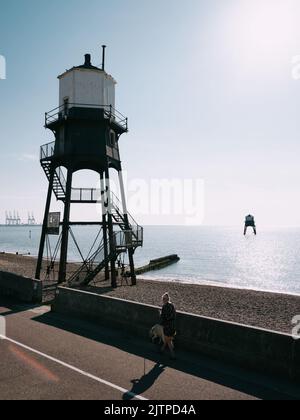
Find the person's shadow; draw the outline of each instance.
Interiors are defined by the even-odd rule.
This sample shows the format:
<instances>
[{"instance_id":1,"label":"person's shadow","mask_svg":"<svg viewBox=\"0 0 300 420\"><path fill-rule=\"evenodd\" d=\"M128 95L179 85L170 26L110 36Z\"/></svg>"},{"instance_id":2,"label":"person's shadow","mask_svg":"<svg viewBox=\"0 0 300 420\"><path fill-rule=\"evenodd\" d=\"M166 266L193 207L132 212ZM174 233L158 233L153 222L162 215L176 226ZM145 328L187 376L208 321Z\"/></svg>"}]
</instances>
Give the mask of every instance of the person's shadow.
<instances>
[{"instance_id":1,"label":"person's shadow","mask_svg":"<svg viewBox=\"0 0 300 420\"><path fill-rule=\"evenodd\" d=\"M123 395L123 400L129 400L134 399L135 395L140 395L142 394L150 388L152 387L152 386L164 371L166 367L160 363L157 363L151 371L147 374L141 377L140 379L136 379L131 381L133 385L132 389Z\"/></svg>"}]
</instances>

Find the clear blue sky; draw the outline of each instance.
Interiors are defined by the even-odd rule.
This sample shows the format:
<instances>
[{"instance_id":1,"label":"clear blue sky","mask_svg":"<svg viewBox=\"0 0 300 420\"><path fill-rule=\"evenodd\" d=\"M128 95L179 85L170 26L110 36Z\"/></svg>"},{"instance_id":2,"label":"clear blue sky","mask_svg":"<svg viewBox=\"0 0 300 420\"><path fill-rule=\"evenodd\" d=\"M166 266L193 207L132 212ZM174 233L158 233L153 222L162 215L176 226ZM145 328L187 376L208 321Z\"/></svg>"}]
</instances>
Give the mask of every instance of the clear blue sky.
<instances>
[{"instance_id":1,"label":"clear blue sky","mask_svg":"<svg viewBox=\"0 0 300 420\"><path fill-rule=\"evenodd\" d=\"M160 0L145 1L131 0L90 0L86 2L75 0L12 0L1 5L0 18L0 54L7 58L7 80L0 80L0 220L3 221L5 210L19 209L23 217L32 209L41 220L47 185L38 161L39 146L52 140L52 135L43 129L43 113L58 105L58 83L56 76L67 68L80 64L84 53L90 52L96 65L101 63L101 43L108 44L107 69L118 81L117 107L130 118L130 132L122 141L122 156L129 178L202 178L205 182L205 224L238 224L247 212L254 212L261 225L300 225L300 129L300 81L292 78L292 58L300 54L300 4L298 0ZM138 215L141 222L149 223L158 221L145 216Z\"/></svg>"}]
</instances>

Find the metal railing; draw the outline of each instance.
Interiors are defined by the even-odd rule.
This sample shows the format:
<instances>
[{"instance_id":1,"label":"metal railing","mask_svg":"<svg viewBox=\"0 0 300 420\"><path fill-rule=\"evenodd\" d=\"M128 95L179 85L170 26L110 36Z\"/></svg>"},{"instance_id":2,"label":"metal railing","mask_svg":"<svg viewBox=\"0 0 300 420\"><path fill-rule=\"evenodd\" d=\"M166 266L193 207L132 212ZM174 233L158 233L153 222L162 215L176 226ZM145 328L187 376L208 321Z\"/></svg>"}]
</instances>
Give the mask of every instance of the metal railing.
<instances>
[{"instance_id":1,"label":"metal railing","mask_svg":"<svg viewBox=\"0 0 300 420\"><path fill-rule=\"evenodd\" d=\"M113 239L114 241L114 246L115 250L120 252L121 251L127 250L128 248L132 247L133 243L133 238L131 229L126 231L121 231L114 233Z\"/></svg>"},{"instance_id":2,"label":"metal railing","mask_svg":"<svg viewBox=\"0 0 300 420\"><path fill-rule=\"evenodd\" d=\"M142 226L138 225L137 226L132 228L133 242L134 247L143 247L144 239L144 229Z\"/></svg>"},{"instance_id":3,"label":"metal railing","mask_svg":"<svg viewBox=\"0 0 300 420\"><path fill-rule=\"evenodd\" d=\"M118 212L122 214L122 210L121 212L122 207L123 207L121 202L117 196L111 190L111 203L112 209L116 209ZM129 224L132 226L139 226L135 219L133 217L130 213L127 213Z\"/></svg>"},{"instance_id":4,"label":"metal railing","mask_svg":"<svg viewBox=\"0 0 300 420\"><path fill-rule=\"evenodd\" d=\"M71 110L75 108L79 108L98 109L104 110L104 116L108 119L113 121L127 131L128 131L128 118L126 117L111 105L102 105L88 104L72 103L68 103L68 105L64 104L46 113L45 114L45 125L46 127L54 123L63 119L67 119L69 116Z\"/></svg>"},{"instance_id":5,"label":"metal railing","mask_svg":"<svg viewBox=\"0 0 300 420\"><path fill-rule=\"evenodd\" d=\"M61 167L58 167L55 171L58 179L62 188L64 195L66 191L66 188L67 182L64 174Z\"/></svg>"},{"instance_id":6,"label":"metal railing","mask_svg":"<svg viewBox=\"0 0 300 420\"><path fill-rule=\"evenodd\" d=\"M100 189L90 188L72 188L71 199L71 201L84 202L99 202L101 199L101 191Z\"/></svg>"},{"instance_id":7,"label":"metal railing","mask_svg":"<svg viewBox=\"0 0 300 420\"><path fill-rule=\"evenodd\" d=\"M122 231L126 233L131 232L131 237L130 242L131 246L136 247L144 246L143 245L144 234L144 230L143 227L138 224L131 214L127 212L128 220L131 231ZM122 205L120 201L116 195L112 192L111 193L111 201L112 211L114 208L117 212L117 213L122 215L121 209Z\"/></svg>"},{"instance_id":8,"label":"metal railing","mask_svg":"<svg viewBox=\"0 0 300 420\"><path fill-rule=\"evenodd\" d=\"M40 159L42 160L50 158L54 156L55 150L55 141L41 146L40 151Z\"/></svg>"}]
</instances>

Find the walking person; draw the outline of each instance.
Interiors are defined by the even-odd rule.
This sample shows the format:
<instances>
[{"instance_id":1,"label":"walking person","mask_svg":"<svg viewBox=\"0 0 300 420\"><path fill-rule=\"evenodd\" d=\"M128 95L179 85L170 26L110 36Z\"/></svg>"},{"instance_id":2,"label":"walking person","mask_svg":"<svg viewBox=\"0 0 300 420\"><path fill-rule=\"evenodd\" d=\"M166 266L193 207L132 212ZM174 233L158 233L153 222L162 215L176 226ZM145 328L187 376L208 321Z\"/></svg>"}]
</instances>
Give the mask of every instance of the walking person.
<instances>
[{"instance_id":1,"label":"walking person","mask_svg":"<svg viewBox=\"0 0 300 420\"><path fill-rule=\"evenodd\" d=\"M169 294L165 293L162 298L163 304L161 314L161 318L160 322L164 329L165 342L161 350L162 354L168 346L172 358L174 361L176 357L175 354L173 341L176 335L176 311L175 307L171 302Z\"/></svg>"}]
</instances>

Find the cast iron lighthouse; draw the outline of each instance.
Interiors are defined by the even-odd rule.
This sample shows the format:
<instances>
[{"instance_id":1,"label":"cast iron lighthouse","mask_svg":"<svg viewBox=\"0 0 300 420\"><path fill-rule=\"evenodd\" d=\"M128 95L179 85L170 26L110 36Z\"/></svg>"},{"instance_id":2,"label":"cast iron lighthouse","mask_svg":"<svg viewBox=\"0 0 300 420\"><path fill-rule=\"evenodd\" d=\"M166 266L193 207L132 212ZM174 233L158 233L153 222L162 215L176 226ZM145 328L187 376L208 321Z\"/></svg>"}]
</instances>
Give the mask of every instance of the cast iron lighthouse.
<instances>
[{"instance_id":1,"label":"cast iron lighthouse","mask_svg":"<svg viewBox=\"0 0 300 420\"><path fill-rule=\"evenodd\" d=\"M127 210L119 146L120 136L128 131L128 119L115 110L115 90L116 80L105 71L105 45L103 51L103 63L101 69L92 65L90 55L86 53L84 64L66 71L59 78L59 107L46 114L45 126L53 132L56 141L41 147L41 164L49 181L48 192L36 273L36 278L40 278L45 261L44 254L48 236L54 233L53 228L54 215L50 211L53 193L64 205L63 221L57 220L58 247L60 254L57 277L57 283L67 282L71 285L81 285L88 284L100 273L105 273L105 279L111 278L112 287L117 287L116 261L123 255L128 255L128 264L127 275L131 277L133 286L136 282L133 256L136 248L143 245L143 228L136 223ZM102 205L102 219L93 223L93 225L99 224L101 235L99 245L93 253L86 258L76 272L69 276L67 268L68 260L68 246L71 226L76 223L70 221L71 204L97 204L100 200ZM74 173L82 170L92 170L99 174L101 189L74 188L72 181ZM120 201L110 190L110 174L112 170L117 171L120 188ZM48 272L55 269L55 262L52 258L44 271Z\"/></svg>"}]
</instances>

